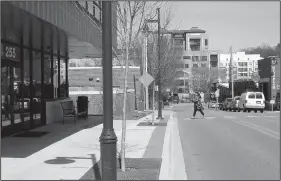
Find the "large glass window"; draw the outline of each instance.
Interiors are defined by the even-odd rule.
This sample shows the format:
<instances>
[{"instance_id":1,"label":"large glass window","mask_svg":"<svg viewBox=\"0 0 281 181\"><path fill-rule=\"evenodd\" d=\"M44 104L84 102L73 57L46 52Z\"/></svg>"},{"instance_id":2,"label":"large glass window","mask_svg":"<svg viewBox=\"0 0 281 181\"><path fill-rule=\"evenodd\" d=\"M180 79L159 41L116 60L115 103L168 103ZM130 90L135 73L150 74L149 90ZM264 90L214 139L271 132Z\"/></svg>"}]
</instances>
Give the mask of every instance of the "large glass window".
<instances>
[{"instance_id":1,"label":"large glass window","mask_svg":"<svg viewBox=\"0 0 281 181\"><path fill-rule=\"evenodd\" d=\"M192 56L192 61L194 62L198 62L199 60L199 56Z\"/></svg>"},{"instance_id":2,"label":"large glass window","mask_svg":"<svg viewBox=\"0 0 281 181\"><path fill-rule=\"evenodd\" d=\"M33 16L32 21L32 32L33 38L32 36L33 40L33 48L36 49L40 50L41 48L41 22L38 18L34 18Z\"/></svg>"},{"instance_id":3,"label":"large glass window","mask_svg":"<svg viewBox=\"0 0 281 181\"><path fill-rule=\"evenodd\" d=\"M200 51L200 46L201 42L200 44L201 40L199 39L190 39L190 49L193 51Z\"/></svg>"},{"instance_id":4,"label":"large glass window","mask_svg":"<svg viewBox=\"0 0 281 181\"><path fill-rule=\"evenodd\" d=\"M60 37L60 55L65 56L66 50L66 45L65 41L66 43L66 38L64 33L63 33L61 30L59 35Z\"/></svg>"},{"instance_id":5,"label":"large glass window","mask_svg":"<svg viewBox=\"0 0 281 181\"><path fill-rule=\"evenodd\" d=\"M63 98L61 97L66 97L67 94L66 93L67 89L66 91L66 59L62 57L60 59L60 97Z\"/></svg>"},{"instance_id":6,"label":"large glass window","mask_svg":"<svg viewBox=\"0 0 281 181\"><path fill-rule=\"evenodd\" d=\"M13 6L7 3L2 3L1 1L1 16L6 18L1 18L1 29L3 28L4 39L15 43L20 43L20 39L21 21L21 16L22 16L20 11L14 9Z\"/></svg>"},{"instance_id":7,"label":"large glass window","mask_svg":"<svg viewBox=\"0 0 281 181\"><path fill-rule=\"evenodd\" d=\"M30 25L29 16L26 14L24 14L23 21L23 42L25 46L29 46L30 42L29 39L30 35L29 37L30 33Z\"/></svg>"},{"instance_id":8,"label":"large glass window","mask_svg":"<svg viewBox=\"0 0 281 181\"><path fill-rule=\"evenodd\" d=\"M51 50L51 45L52 39L51 41L52 36L51 32L52 30L50 25L46 23L44 25L44 43L43 48L44 46L44 51L50 52Z\"/></svg>"},{"instance_id":9,"label":"large glass window","mask_svg":"<svg viewBox=\"0 0 281 181\"><path fill-rule=\"evenodd\" d=\"M53 58L53 86L54 96L52 97L57 98L58 98L58 58L59 57L55 56Z\"/></svg>"},{"instance_id":10,"label":"large glass window","mask_svg":"<svg viewBox=\"0 0 281 181\"><path fill-rule=\"evenodd\" d=\"M58 33L57 28L53 26L52 31L53 29L53 53L56 54L58 53Z\"/></svg>"},{"instance_id":11,"label":"large glass window","mask_svg":"<svg viewBox=\"0 0 281 181\"><path fill-rule=\"evenodd\" d=\"M24 49L24 53L23 64L24 64L23 71L23 84L22 89L23 93L23 100L24 108L23 112L21 116L22 120L26 121L30 120L30 60L29 51L28 49Z\"/></svg>"},{"instance_id":12,"label":"large glass window","mask_svg":"<svg viewBox=\"0 0 281 181\"><path fill-rule=\"evenodd\" d=\"M52 77L51 72L51 56L49 54L45 54L44 57L44 96L42 97L49 99L53 98L53 86L51 81Z\"/></svg>"},{"instance_id":13,"label":"large glass window","mask_svg":"<svg viewBox=\"0 0 281 181\"><path fill-rule=\"evenodd\" d=\"M33 60L32 65L33 63L32 69L32 73L33 73L32 77L33 79L32 84L32 88L33 102L32 110L31 110L33 114L33 120L40 120L41 108L41 96L42 92L41 87L41 53L36 51L33 51ZM33 122L36 124L37 122L38 121Z\"/></svg>"}]
</instances>

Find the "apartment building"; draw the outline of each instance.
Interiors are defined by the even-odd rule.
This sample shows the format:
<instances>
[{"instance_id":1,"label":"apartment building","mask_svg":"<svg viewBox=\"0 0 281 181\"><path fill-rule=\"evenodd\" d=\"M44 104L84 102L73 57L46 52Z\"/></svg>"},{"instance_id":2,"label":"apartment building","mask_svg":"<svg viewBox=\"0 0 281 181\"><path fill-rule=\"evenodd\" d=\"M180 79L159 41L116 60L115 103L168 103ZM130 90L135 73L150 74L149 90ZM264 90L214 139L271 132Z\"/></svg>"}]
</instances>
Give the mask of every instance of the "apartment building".
<instances>
[{"instance_id":1,"label":"apartment building","mask_svg":"<svg viewBox=\"0 0 281 181\"><path fill-rule=\"evenodd\" d=\"M254 75L258 74L258 60L262 59L262 57L260 57L260 54L247 54L244 52L236 52L232 54L233 60L233 78L234 80L243 79L249 79ZM226 79L229 80L230 77L229 76L231 75L229 70L230 64L230 57L231 57L230 53L226 53L228 54L220 54L219 59L219 68L224 68L228 71L226 71L227 77Z\"/></svg>"},{"instance_id":2,"label":"apartment building","mask_svg":"<svg viewBox=\"0 0 281 181\"><path fill-rule=\"evenodd\" d=\"M202 30L197 27L193 27L188 30L178 30L168 31L163 34L170 34L172 39L174 43L174 47L178 49L183 52L182 55L177 58L178 68L178 73L177 77L180 81L180 85L178 87L178 93L187 93L191 91L192 83L192 75L197 68L209 68L210 66L209 42L209 38L205 30Z\"/></svg>"}]
</instances>

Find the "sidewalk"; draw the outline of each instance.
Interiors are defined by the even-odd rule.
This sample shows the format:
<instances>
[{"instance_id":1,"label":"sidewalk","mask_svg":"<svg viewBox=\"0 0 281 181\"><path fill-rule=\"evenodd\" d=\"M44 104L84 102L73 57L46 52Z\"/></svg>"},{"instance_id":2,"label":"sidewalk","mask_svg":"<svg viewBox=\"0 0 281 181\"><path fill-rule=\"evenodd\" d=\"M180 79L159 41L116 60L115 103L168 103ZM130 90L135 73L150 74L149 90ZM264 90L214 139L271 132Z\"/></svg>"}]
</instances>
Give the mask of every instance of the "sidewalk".
<instances>
[{"instance_id":1,"label":"sidewalk","mask_svg":"<svg viewBox=\"0 0 281 181\"><path fill-rule=\"evenodd\" d=\"M46 131L50 133L42 137L36 138L10 137L2 139L2 155L1 159L2 165L2 179L11 180L25 180L29 179L34 180L63 180L67 179L74 180L78 180L86 176L91 177L89 170L92 170L93 165L100 160L100 144L99 139L102 129L102 117L89 118L89 121L83 120L79 120L76 125L70 123L63 125L59 123L51 124L36 129L33 131ZM165 126L136 126L142 122L146 122L147 118L145 117L138 120L127 120L126 153L126 158L161 158L165 131ZM118 138L117 147L119 152L120 148L121 132L122 120L114 120L114 129ZM163 116L167 116L170 114L168 110L163 110ZM150 114L147 119L151 119L152 115ZM155 111L155 117L157 117L157 111ZM97 124L101 125L95 126Z\"/></svg>"}]
</instances>

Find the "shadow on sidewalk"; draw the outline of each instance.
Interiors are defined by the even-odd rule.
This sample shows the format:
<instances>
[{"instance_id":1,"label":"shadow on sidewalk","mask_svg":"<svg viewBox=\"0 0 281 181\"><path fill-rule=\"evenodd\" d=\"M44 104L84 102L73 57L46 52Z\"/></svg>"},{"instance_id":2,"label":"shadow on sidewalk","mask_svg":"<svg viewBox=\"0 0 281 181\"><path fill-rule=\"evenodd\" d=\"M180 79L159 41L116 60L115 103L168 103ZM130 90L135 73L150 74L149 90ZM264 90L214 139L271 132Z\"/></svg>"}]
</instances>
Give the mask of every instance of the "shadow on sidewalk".
<instances>
[{"instance_id":1,"label":"shadow on sidewalk","mask_svg":"<svg viewBox=\"0 0 281 181\"><path fill-rule=\"evenodd\" d=\"M103 123L103 116L89 116L88 120L78 119L76 125L71 122L72 121L67 121L64 125L59 122L49 124L35 129L30 131L47 132L49 133L41 137L15 137L11 136L7 137L1 139L1 157L12 158L24 158L29 156L55 143L84 129L89 129Z\"/></svg>"}]
</instances>

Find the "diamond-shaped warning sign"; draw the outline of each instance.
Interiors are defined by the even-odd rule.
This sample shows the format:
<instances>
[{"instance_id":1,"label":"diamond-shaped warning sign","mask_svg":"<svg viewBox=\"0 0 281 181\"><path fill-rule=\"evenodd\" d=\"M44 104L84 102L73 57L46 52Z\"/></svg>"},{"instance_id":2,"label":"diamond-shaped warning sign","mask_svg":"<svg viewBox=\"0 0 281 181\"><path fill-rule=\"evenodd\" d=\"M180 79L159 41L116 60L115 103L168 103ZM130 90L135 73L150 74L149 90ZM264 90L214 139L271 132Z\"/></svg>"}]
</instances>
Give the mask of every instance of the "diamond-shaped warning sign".
<instances>
[{"instance_id":1,"label":"diamond-shaped warning sign","mask_svg":"<svg viewBox=\"0 0 281 181\"><path fill-rule=\"evenodd\" d=\"M146 88L148 86L153 82L154 78L148 73L144 73L144 75L142 75L139 79L139 80Z\"/></svg>"}]
</instances>

